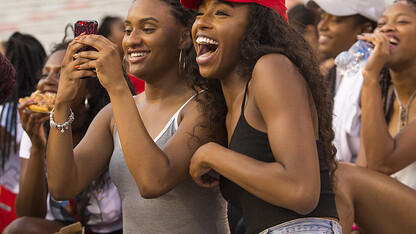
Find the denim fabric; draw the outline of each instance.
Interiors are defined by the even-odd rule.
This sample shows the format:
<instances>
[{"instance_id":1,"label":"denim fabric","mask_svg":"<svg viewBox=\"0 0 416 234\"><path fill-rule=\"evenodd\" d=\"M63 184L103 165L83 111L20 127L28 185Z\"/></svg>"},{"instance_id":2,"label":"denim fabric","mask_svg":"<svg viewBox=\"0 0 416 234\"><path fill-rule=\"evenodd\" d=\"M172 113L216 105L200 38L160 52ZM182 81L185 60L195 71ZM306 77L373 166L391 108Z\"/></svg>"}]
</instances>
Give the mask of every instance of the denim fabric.
<instances>
[{"instance_id":1,"label":"denim fabric","mask_svg":"<svg viewBox=\"0 0 416 234\"><path fill-rule=\"evenodd\" d=\"M302 219L297 219L286 222L267 229L259 233L262 234L287 234L292 233L313 234L341 234L342 232L340 225L335 221L327 219L319 218L300 218Z\"/></svg>"}]
</instances>

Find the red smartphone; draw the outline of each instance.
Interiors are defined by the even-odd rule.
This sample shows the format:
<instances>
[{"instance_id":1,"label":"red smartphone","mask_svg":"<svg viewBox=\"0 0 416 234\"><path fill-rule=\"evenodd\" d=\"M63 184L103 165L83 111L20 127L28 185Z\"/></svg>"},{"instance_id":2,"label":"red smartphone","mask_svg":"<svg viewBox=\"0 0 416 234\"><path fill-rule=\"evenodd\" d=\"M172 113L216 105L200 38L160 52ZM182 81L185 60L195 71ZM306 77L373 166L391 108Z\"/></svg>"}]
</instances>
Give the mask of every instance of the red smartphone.
<instances>
[{"instance_id":1,"label":"red smartphone","mask_svg":"<svg viewBox=\"0 0 416 234\"><path fill-rule=\"evenodd\" d=\"M74 32L74 37L78 37L79 35L83 33L88 34L97 34L98 23L94 20L80 20L75 23ZM77 52L84 51L91 51L96 49L90 46L84 46Z\"/></svg>"}]
</instances>

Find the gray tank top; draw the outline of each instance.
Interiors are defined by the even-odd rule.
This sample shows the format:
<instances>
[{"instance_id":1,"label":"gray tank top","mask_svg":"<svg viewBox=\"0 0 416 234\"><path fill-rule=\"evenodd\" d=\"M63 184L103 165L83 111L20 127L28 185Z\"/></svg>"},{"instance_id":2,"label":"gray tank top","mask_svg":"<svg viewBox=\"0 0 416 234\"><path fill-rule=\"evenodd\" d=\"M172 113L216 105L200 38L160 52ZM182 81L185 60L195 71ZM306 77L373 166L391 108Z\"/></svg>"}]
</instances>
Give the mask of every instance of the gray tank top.
<instances>
[{"instance_id":1,"label":"gray tank top","mask_svg":"<svg viewBox=\"0 0 416 234\"><path fill-rule=\"evenodd\" d=\"M218 187L208 189L200 187L194 183L190 177L168 193L160 197L152 199L146 199L142 198L135 182L127 167L122 150L116 126L114 126L114 150L110 162L109 168L111 179L117 187L120 193L122 200L123 226L123 233L127 234L134 233L141 233L145 234L152 233L170 233L174 234L185 233L229 233L226 212L226 203L219 191ZM178 127L177 119L181 110L193 97L191 97L172 117L160 134L153 141L163 150L166 143L174 134Z\"/></svg>"}]
</instances>

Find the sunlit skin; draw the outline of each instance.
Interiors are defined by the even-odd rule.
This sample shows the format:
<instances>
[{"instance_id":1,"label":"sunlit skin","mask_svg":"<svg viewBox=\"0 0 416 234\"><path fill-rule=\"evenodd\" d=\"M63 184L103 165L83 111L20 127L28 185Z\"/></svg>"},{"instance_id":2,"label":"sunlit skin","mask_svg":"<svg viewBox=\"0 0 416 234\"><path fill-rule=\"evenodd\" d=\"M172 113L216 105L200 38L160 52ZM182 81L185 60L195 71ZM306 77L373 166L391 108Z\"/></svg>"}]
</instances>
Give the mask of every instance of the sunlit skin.
<instances>
[{"instance_id":1,"label":"sunlit skin","mask_svg":"<svg viewBox=\"0 0 416 234\"><path fill-rule=\"evenodd\" d=\"M299 213L306 214L314 208L319 197L320 188L318 159L315 141L318 137L318 128L316 110L305 82L294 66L286 57L276 54L268 54L262 57L257 61L251 77L240 75L238 61L240 44L248 24L249 5L245 4L233 3L215 0L206 0L201 3L198 10L198 16L193 26L192 36L198 56L197 61L202 76L206 78L213 78L220 79L228 110L226 125L229 142L233 134L241 111L245 87L249 79L248 92L244 112L244 116L251 127L263 132L267 133L276 162L270 163L259 161L242 154L233 151L214 143L207 144L199 148L192 158L190 169L190 173L196 183L202 186L209 187L213 185L212 181L206 179L203 175L213 169L254 195L272 204L294 210ZM300 171L295 169L300 165L309 165ZM302 150L298 147L296 142L302 142Z\"/></svg>"},{"instance_id":2,"label":"sunlit skin","mask_svg":"<svg viewBox=\"0 0 416 234\"><path fill-rule=\"evenodd\" d=\"M207 78L221 78L226 77L238 71L238 67L236 65L238 58L238 52L241 45L237 42L241 41L244 32L248 24L246 19L248 16L248 9L247 5L238 5L225 2L223 4L213 3L215 7L207 8L208 2L206 0L206 4L202 4L198 11L198 15L192 29L192 38L197 52L197 56L200 56L202 52L195 40L199 37L204 37L221 42L216 50L210 54L208 59L204 59L197 58L201 75ZM209 17L201 17L203 16L211 16Z\"/></svg>"},{"instance_id":3,"label":"sunlit skin","mask_svg":"<svg viewBox=\"0 0 416 234\"><path fill-rule=\"evenodd\" d=\"M156 1L152 4L147 4L140 1L135 1L129 10L128 14L125 21L125 35L123 39L123 50L129 62L130 71L134 76L139 77L143 80L151 74L160 73L164 71L169 72L176 71L178 67L178 63L171 61L178 60L179 55L178 44L181 36L186 37L185 29L177 23L175 17L160 10L164 8L164 3L160 1ZM147 78L146 82L151 83L160 77L153 76L151 81ZM131 56L135 53L143 53L143 56L135 57Z\"/></svg>"},{"instance_id":4,"label":"sunlit skin","mask_svg":"<svg viewBox=\"0 0 416 234\"><path fill-rule=\"evenodd\" d=\"M170 5L162 1L154 0L137 0L132 3L125 21L125 36L123 42L123 47L130 65L130 73L146 81L146 91L136 96L132 97L122 73L121 64L116 46L104 37L97 35L86 35L77 38L69 45L61 73L61 84L57 96L55 120L63 123L68 117L69 109L68 102L73 99L81 77L87 75L96 77L107 91L111 100L111 105L106 106L95 118L85 136L75 150L70 149L69 140L72 132L66 130L64 134L52 128L47 148L48 174L51 178L48 182L51 194L58 199L66 199L77 194L87 185L107 168L114 148L113 133L116 124L124 157L129 171L133 177L141 196L145 198L154 198L162 196L189 178L189 161L196 149L203 143L214 140L219 142L223 139L208 139L210 129L195 128L196 124L206 120L202 114L202 106L194 98L183 108L178 117L178 129L162 150L152 140L162 131L172 115L196 92L189 87L184 78L179 75L179 54L190 42L189 31L185 29L171 13ZM91 45L99 51L94 51L75 53L84 45ZM88 69L95 68L96 74ZM218 138L225 134L217 133Z\"/></svg>"},{"instance_id":5,"label":"sunlit skin","mask_svg":"<svg viewBox=\"0 0 416 234\"><path fill-rule=\"evenodd\" d=\"M399 1L387 9L379 20L374 34L363 35L358 38L371 42L374 46L374 50L363 68L363 74L364 80L361 93L362 123L361 135L362 143L365 153L358 156L363 156L366 168L357 167L340 163L337 173L338 183L336 193L337 207L344 233L350 233L352 222L356 222L364 233L405 233L416 229L414 218L416 214L416 190L388 176L414 163L416 159L415 137L416 125L416 101L412 101L409 108L409 119L408 124L399 134L398 123L399 107L396 97L393 107L393 111L390 121L386 123L380 84L380 72L383 67L388 67L391 77L391 81L398 92L401 101L405 106L416 89L416 60L415 53L416 23L416 7L406 1ZM388 97L392 92L392 87L390 87Z\"/></svg>"}]
</instances>

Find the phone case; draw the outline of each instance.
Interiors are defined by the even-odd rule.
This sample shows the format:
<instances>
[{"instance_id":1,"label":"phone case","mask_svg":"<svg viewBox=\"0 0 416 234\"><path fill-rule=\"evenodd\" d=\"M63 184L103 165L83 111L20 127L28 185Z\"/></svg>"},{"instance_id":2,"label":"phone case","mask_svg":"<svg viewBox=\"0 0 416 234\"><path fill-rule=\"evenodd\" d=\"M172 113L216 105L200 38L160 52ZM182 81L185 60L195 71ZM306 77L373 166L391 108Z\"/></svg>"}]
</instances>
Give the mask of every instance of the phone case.
<instances>
[{"instance_id":1,"label":"phone case","mask_svg":"<svg viewBox=\"0 0 416 234\"><path fill-rule=\"evenodd\" d=\"M94 20L80 20L75 23L74 37L76 37L85 32L85 34L97 34L98 23ZM89 46L85 46L79 51L88 51L95 50L93 47Z\"/></svg>"}]
</instances>

